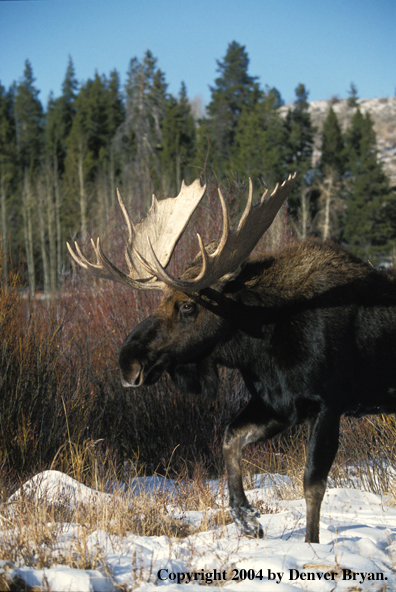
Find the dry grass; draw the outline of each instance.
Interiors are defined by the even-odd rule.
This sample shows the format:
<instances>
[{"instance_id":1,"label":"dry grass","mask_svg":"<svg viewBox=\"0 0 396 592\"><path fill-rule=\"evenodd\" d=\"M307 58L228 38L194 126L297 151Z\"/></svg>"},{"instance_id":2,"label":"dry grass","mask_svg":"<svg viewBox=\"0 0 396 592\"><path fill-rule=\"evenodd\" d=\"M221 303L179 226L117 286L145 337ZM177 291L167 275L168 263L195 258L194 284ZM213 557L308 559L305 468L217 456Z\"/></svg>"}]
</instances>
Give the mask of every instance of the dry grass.
<instances>
[{"instance_id":1,"label":"dry grass","mask_svg":"<svg viewBox=\"0 0 396 592\"><path fill-rule=\"evenodd\" d=\"M73 446L70 441L59 451L57 458L63 458L64 470L97 491L107 492L110 484L126 483L126 488L115 488L113 495L104 502L71 505L62 501L39 499L30 492L19 497L11 503L5 502L13 489L4 477L0 487L3 503L0 508L0 579L0 589L16 589L21 583L8 578L13 567L29 566L39 569L61 564L78 569L98 570L112 580L112 571L106 559L106 551L99 545L92 545L92 536L103 531L120 545L133 535L169 537L169 545L198 533L220 528L218 536L224 536L223 528L231 522L226 502L224 479L220 481L220 494L215 495L209 481L209 474L203 463L197 463L193 477L189 478L187 465L174 480L174 487L172 491L158 489L150 493L137 478L147 476L137 461L125 462L121 470L112 458L95 453L95 445L91 440L80 446ZM346 420L342 434L340 451L331 473L332 485L356 487L375 492L391 492L394 500L394 491L391 487L389 474L394 464L390 442L395 429L394 422L387 418L379 418L374 423L372 419L353 423ZM290 477L290 483L277 486L276 499L297 499L302 497L302 477L305 452L303 439L296 432L286 441L247 448L244 459L245 489L254 487L253 475L267 470L266 464ZM277 512L276 504L259 500L255 505L262 514ZM187 518L190 510L199 510L204 514L200 524L192 525ZM368 447L363 444L376 445L376 452L381 452L382 463L374 463ZM137 581L144 581L148 574L139 572L134 575ZM356 455L359 462L350 469ZM368 423L374 431L368 434ZM125 493L133 490L133 497ZM351 444L355 447L351 456Z\"/></svg>"},{"instance_id":2,"label":"dry grass","mask_svg":"<svg viewBox=\"0 0 396 592\"><path fill-rule=\"evenodd\" d=\"M113 495L97 502L71 504L64 500L50 500L36 495L33 489L8 502L3 503L0 508L0 590L15 590L21 582L10 577L14 568L27 566L39 569L60 565L83 570L98 570L114 582L111 569L106 560L106 551L99 545L93 545L89 538L104 531L116 544L122 545L122 541L133 535L148 537L167 536L171 545L176 541L197 533L229 524L231 520L226 506L218 505L203 468L194 480L177 479L171 494L166 489L150 492L143 487L136 486L136 478L145 476L132 464L124 468L124 477L128 476L127 491L133 490L132 497L122 489L116 490ZM91 487L94 483L103 493L108 487L108 481L101 481L102 475L96 474L94 467L86 468L79 474L86 475L91 474ZM194 526L187 521L186 516L191 509L203 511L203 522ZM90 459L90 455L80 451L74 465ZM105 477L116 483L120 476L108 470ZM2 499L7 499L10 491L3 482Z\"/></svg>"}]
</instances>

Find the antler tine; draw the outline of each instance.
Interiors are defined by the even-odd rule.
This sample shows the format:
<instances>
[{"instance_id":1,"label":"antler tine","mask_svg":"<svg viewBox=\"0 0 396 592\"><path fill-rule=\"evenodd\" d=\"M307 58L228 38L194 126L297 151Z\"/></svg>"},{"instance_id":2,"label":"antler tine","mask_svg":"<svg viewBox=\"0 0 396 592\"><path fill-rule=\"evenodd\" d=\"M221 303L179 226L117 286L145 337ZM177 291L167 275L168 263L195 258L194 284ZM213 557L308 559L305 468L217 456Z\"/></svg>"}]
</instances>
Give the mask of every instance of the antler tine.
<instances>
[{"instance_id":1,"label":"antler tine","mask_svg":"<svg viewBox=\"0 0 396 592\"><path fill-rule=\"evenodd\" d=\"M159 280L169 286L179 288L180 284L184 280L178 280L171 276L161 264L154 251L150 241L149 240L154 264L152 267L140 254L137 254L142 264L146 267L149 272L154 274ZM200 273L196 277L194 281L201 281L205 276L209 263L209 256L206 250L201 237L199 233L197 233L201 256L202 256L202 264Z\"/></svg>"},{"instance_id":2,"label":"antler tine","mask_svg":"<svg viewBox=\"0 0 396 592\"><path fill-rule=\"evenodd\" d=\"M222 221L223 219L222 228L222 235L218 246L216 250L216 254L217 253L221 252L225 245L230 232L230 225L229 212L225 200L219 187L218 192L222 210ZM202 248L201 251L202 254Z\"/></svg>"},{"instance_id":3,"label":"antler tine","mask_svg":"<svg viewBox=\"0 0 396 592\"><path fill-rule=\"evenodd\" d=\"M267 198L269 191L269 190L270 189L266 188L262 196L261 197L260 201L260 205L264 203L264 202ZM278 189L279 183L277 183L274 191Z\"/></svg>"},{"instance_id":4,"label":"antler tine","mask_svg":"<svg viewBox=\"0 0 396 592\"><path fill-rule=\"evenodd\" d=\"M249 189L248 200L244 211L237 228L237 232L240 232L244 226L253 207L253 184L251 178L249 178Z\"/></svg>"},{"instance_id":5,"label":"antler tine","mask_svg":"<svg viewBox=\"0 0 396 592\"><path fill-rule=\"evenodd\" d=\"M272 193L267 197L268 193L268 189L264 194L258 207L262 207L263 217L263 223L269 227L275 217L281 206L284 202L295 182L297 177L296 171L294 174L289 174L288 178L281 184L278 183Z\"/></svg>"},{"instance_id":6,"label":"antler tine","mask_svg":"<svg viewBox=\"0 0 396 592\"><path fill-rule=\"evenodd\" d=\"M67 247L71 256L76 263L98 278L111 280L125 284L136 289L153 290L160 290L164 287L162 283L158 282L151 282L150 278L146 279L134 279L117 268L107 257L102 250L99 237L96 244L91 240L96 258L96 263L90 262L82 252L77 242L74 242L76 253L68 242Z\"/></svg>"},{"instance_id":7,"label":"antler tine","mask_svg":"<svg viewBox=\"0 0 396 592\"><path fill-rule=\"evenodd\" d=\"M75 240L74 242L74 246L76 250L77 254L75 253L69 243L67 241L67 247L69 251L69 252L76 263L77 263L81 266L87 269L89 267L90 263L83 254L80 249L78 244Z\"/></svg>"},{"instance_id":8,"label":"antler tine","mask_svg":"<svg viewBox=\"0 0 396 592\"><path fill-rule=\"evenodd\" d=\"M147 237L148 242L152 253L154 261L154 265L150 264L137 250L133 250L137 258L141 264L144 268L151 276L156 277L157 275L155 264L156 256L150 241L149 237Z\"/></svg>"},{"instance_id":9,"label":"antler tine","mask_svg":"<svg viewBox=\"0 0 396 592\"><path fill-rule=\"evenodd\" d=\"M129 251L132 246L133 242L133 238L135 233L135 228L126 208L121 196L119 189L117 187L117 196L119 204L127 226L128 234L128 239L127 244L125 250L125 258L130 274L135 269L133 265L132 259Z\"/></svg>"},{"instance_id":10,"label":"antler tine","mask_svg":"<svg viewBox=\"0 0 396 592\"><path fill-rule=\"evenodd\" d=\"M135 228L131 219L127 211L124 203L121 196L119 189L117 187L117 196L120 207L127 225L128 233L128 242L131 242L133 239L133 235L135 231Z\"/></svg>"}]
</instances>

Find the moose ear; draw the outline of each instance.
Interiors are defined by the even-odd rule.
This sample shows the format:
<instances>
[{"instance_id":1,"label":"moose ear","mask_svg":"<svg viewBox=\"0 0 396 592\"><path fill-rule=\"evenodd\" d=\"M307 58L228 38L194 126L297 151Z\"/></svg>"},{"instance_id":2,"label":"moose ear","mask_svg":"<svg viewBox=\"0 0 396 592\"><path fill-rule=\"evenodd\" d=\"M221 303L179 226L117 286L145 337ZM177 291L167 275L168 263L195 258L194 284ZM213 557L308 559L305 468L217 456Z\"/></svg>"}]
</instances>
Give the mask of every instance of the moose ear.
<instances>
[{"instance_id":1,"label":"moose ear","mask_svg":"<svg viewBox=\"0 0 396 592\"><path fill-rule=\"evenodd\" d=\"M203 396L212 402L215 398L217 393L219 380L217 366L210 359L205 359L195 363L178 365L171 371L169 371L171 377L177 387L184 393L194 395Z\"/></svg>"}]
</instances>

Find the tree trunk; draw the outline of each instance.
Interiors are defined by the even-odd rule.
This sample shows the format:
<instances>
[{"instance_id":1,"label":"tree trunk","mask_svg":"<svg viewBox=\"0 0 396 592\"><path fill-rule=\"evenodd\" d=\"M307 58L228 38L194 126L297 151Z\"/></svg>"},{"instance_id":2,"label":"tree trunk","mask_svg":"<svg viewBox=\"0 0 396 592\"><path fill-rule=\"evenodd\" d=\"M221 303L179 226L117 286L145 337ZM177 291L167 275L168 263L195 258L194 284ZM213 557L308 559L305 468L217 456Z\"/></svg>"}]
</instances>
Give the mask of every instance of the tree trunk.
<instances>
[{"instance_id":1,"label":"tree trunk","mask_svg":"<svg viewBox=\"0 0 396 592\"><path fill-rule=\"evenodd\" d=\"M47 294L50 292L50 281L48 260L46 243L45 220L46 206L46 185L45 180L41 179L37 185L37 195L39 207L38 224L39 229L40 245L41 254L43 269L44 293Z\"/></svg>"},{"instance_id":2,"label":"tree trunk","mask_svg":"<svg viewBox=\"0 0 396 592\"><path fill-rule=\"evenodd\" d=\"M24 237L25 246L27 261L28 277L30 297L33 298L35 291L35 275L34 252L33 235L32 212L32 201L31 186L27 169L25 171L23 193L23 205Z\"/></svg>"},{"instance_id":3,"label":"tree trunk","mask_svg":"<svg viewBox=\"0 0 396 592\"><path fill-rule=\"evenodd\" d=\"M57 268L56 238L55 217L55 212L52 177L55 172L51 170L50 162L48 162L45 187L47 218L47 229L49 252L49 287L52 294L53 294L56 288Z\"/></svg>"},{"instance_id":4,"label":"tree trunk","mask_svg":"<svg viewBox=\"0 0 396 592\"><path fill-rule=\"evenodd\" d=\"M59 186L58 167L58 162L57 158L56 151L54 151L54 160L53 167L54 181L55 203L55 209L56 231L56 242L57 264L56 263L57 270L57 274L60 274L62 269L62 238L60 217L61 203Z\"/></svg>"},{"instance_id":5,"label":"tree trunk","mask_svg":"<svg viewBox=\"0 0 396 592\"><path fill-rule=\"evenodd\" d=\"M308 232L309 216L309 201L308 197L309 187L303 186L301 193L301 200L300 219L299 238L303 240L307 237Z\"/></svg>"},{"instance_id":6,"label":"tree trunk","mask_svg":"<svg viewBox=\"0 0 396 592\"><path fill-rule=\"evenodd\" d=\"M83 147L80 143L78 157L78 175L79 181L80 203L80 216L82 237L85 238L87 234L87 207L86 192L84 178L84 154Z\"/></svg>"},{"instance_id":7,"label":"tree trunk","mask_svg":"<svg viewBox=\"0 0 396 592\"><path fill-rule=\"evenodd\" d=\"M5 176L4 171L2 166L1 173L0 191L1 193L0 197L1 201L1 239L2 257L3 277L4 285L7 286L8 280L8 262L7 249L8 245L7 228L6 219L7 221L6 210L6 195Z\"/></svg>"},{"instance_id":8,"label":"tree trunk","mask_svg":"<svg viewBox=\"0 0 396 592\"><path fill-rule=\"evenodd\" d=\"M114 155L114 151L113 146L111 146L110 151L109 169L110 187L110 203L112 207L115 203L116 190L115 183L115 174Z\"/></svg>"},{"instance_id":9,"label":"tree trunk","mask_svg":"<svg viewBox=\"0 0 396 592\"><path fill-rule=\"evenodd\" d=\"M324 240L330 238L330 205L333 189L333 177L331 174L326 181L324 187L324 212L323 231L322 235Z\"/></svg>"},{"instance_id":10,"label":"tree trunk","mask_svg":"<svg viewBox=\"0 0 396 592\"><path fill-rule=\"evenodd\" d=\"M180 154L180 149L179 132L177 132L176 137L176 195L177 195L180 189L181 185L181 172L180 159L181 161Z\"/></svg>"},{"instance_id":11,"label":"tree trunk","mask_svg":"<svg viewBox=\"0 0 396 592\"><path fill-rule=\"evenodd\" d=\"M97 217L94 221L94 225L99 228L101 233L104 233L105 227L109 212L110 206L108 196L108 192L107 175L105 170L102 165L98 172L96 182L96 192L97 196L95 202L95 213Z\"/></svg>"},{"instance_id":12,"label":"tree trunk","mask_svg":"<svg viewBox=\"0 0 396 592\"><path fill-rule=\"evenodd\" d=\"M330 236L330 200L331 194L330 190L329 190L326 195L325 204L324 218L323 233L323 239L325 240L329 238Z\"/></svg>"}]
</instances>

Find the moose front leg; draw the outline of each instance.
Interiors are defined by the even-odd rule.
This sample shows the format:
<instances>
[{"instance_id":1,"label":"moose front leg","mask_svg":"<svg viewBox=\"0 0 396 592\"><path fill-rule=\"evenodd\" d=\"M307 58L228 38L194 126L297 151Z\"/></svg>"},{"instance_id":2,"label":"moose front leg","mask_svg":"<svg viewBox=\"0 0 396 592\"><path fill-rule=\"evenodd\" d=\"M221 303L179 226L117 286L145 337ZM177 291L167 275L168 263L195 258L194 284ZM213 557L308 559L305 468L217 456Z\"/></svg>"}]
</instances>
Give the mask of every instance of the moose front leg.
<instances>
[{"instance_id":1,"label":"moose front leg","mask_svg":"<svg viewBox=\"0 0 396 592\"><path fill-rule=\"evenodd\" d=\"M243 534L259 538L263 538L263 531L258 519L260 515L247 500L243 487L242 476L242 450L245 445L256 442L259 440L271 438L285 429L287 425L274 418L274 412L258 398L252 398L231 424L226 429L223 447L223 453L228 477L229 499L230 513L234 521L238 526Z\"/></svg>"},{"instance_id":2,"label":"moose front leg","mask_svg":"<svg viewBox=\"0 0 396 592\"><path fill-rule=\"evenodd\" d=\"M327 411L320 414L313 420L309 424L309 436L307 448L307 453L304 477L304 492L307 510L306 527L306 541L312 543L319 543L319 530L320 510L322 501L326 488L328 474L333 462L338 448L339 428L339 416Z\"/></svg>"}]
</instances>

